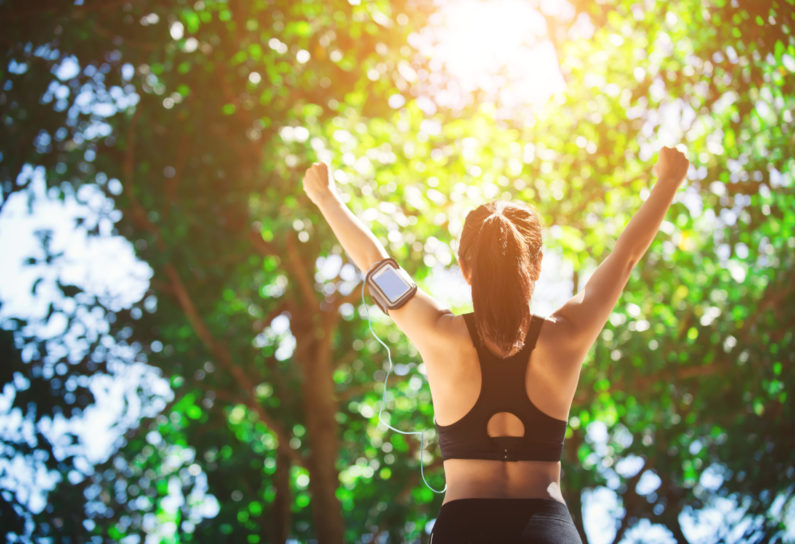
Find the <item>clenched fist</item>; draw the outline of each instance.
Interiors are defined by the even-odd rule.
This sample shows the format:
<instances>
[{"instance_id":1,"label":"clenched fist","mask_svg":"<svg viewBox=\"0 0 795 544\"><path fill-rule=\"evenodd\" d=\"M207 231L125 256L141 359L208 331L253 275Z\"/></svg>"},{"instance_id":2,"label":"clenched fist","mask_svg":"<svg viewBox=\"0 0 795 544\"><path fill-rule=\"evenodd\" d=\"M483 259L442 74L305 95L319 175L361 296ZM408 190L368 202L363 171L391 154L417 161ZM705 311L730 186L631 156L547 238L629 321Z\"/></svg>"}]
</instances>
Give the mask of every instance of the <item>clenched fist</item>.
<instances>
[{"instance_id":1,"label":"clenched fist","mask_svg":"<svg viewBox=\"0 0 795 544\"><path fill-rule=\"evenodd\" d=\"M684 180L689 165L689 161L682 152L670 147L663 147L660 151L657 162L653 168L653 171L660 180L671 180L678 184Z\"/></svg>"},{"instance_id":2,"label":"clenched fist","mask_svg":"<svg viewBox=\"0 0 795 544\"><path fill-rule=\"evenodd\" d=\"M336 187L334 182L329 173L329 169L328 165L322 162L315 162L311 167L306 170L303 180L303 188L308 197L317 205L323 198L336 195Z\"/></svg>"}]
</instances>

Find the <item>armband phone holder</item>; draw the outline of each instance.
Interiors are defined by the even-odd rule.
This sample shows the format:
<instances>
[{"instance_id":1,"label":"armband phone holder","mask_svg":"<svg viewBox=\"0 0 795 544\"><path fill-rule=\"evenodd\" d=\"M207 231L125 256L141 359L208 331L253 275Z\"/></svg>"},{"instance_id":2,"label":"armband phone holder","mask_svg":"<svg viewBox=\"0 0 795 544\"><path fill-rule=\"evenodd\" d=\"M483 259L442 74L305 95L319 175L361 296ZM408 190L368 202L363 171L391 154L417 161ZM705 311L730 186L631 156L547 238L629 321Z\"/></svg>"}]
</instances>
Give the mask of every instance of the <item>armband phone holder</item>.
<instances>
[{"instance_id":1,"label":"armband phone holder","mask_svg":"<svg viewBox=\"0 0 795 544\"><path fill-rule=\"evenodd\" d=\"M410 277L398 264L393 258L386 258L375 264L366 275L365 281L374 300L385 314L390 309L400 308L413 297L417 290L417 286Z\"/></svg>"}]
</instances>

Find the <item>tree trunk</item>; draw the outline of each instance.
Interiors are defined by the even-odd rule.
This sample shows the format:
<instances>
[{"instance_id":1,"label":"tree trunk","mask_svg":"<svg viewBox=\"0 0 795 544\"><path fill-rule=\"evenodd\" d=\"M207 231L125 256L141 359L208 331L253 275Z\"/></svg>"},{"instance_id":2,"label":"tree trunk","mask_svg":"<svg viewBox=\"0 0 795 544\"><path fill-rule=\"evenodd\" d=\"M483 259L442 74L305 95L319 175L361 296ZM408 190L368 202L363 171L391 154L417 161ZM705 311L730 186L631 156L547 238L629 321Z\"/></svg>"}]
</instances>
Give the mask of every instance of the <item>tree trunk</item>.
<instances>
[{"instance_id":1,"label":"tree trunk","mask_svg":"<svg viewBox=\"0 0 795 544\"><path fill-rule=\"evenodd\" d=\"M338 454L338 431L335 417L337 409L334 394L330 339L322 333L321 316L314 312L313 315L291 315L292 332L296 338L296 348L294 357L301 369L303 400L310 451L308 464L312 497L311 505L317 538L320 544L342 544L344 540L344 525L340 503L335 494L339 483L336 462Z\"/></svg>"},{"instance_id":2,"label":"tree trunk","mask_svg":"<svg viewBox=\"0 0 795 544\"><path fill-rule=\"evenodd\" d=\"M291 516L292 497L290 491L290 455L284 450L290 446L280 442L277 451L277 455L275 481L276 492L273 507L273 526L274 542L280 544L285 544L289 536Z\"/></svg>"},{"instance_id":3,"label":"tree trunk","mask_svg":"<svg viewBox=\"0 0 795 544\"><path fill-rule=\"evenodd\" d=\"M690 544L683 531L680 524L677 519L673 519L666 523L665 524L673 534L673 535L676 540L677 544Z\"/></svg>"},{"instance_id":4,"label":"tree trunk","mask_svg":"<svg viewBox=\"0 0 795 544\"><path fill-rule=\"evenodd\" d=\"M572 492L567 499L568 506L576 528L579 534L583 544L588 544L588 539L584 529L583 514L581 496L580 492Z\"/></svg>"},{"instance_id":5,"label":"tree trunk","mask_svg":"<svg viewBox=\"0 0 795 544\"><path fill-rule=\"evenodd\" d=\"M587 536L584 529L583 510L581 491L577 489L572 489L570 494L567 488L567 481L564 469L561 482L563 494L565 498L574 523L583 543L588 544ZM565 464L573 464L578 463L577 451L582 441L583 436L581 431L575 431L568 440L564 449Z\"/></svg>"}]
</instances>

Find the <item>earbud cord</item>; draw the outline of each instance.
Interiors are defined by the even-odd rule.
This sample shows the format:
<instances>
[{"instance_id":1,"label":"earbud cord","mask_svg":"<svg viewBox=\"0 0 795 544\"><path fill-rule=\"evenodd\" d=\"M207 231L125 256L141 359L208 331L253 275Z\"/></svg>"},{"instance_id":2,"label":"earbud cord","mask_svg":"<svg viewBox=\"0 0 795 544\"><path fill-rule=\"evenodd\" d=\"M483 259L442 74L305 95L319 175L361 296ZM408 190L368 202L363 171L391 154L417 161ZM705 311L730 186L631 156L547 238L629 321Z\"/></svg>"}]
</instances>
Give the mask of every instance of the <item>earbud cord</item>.
<instances>
[{"instance_id":1,"label":"earbud cord","mask_svg":"<svg viewBox=\"0 0 795 544\"><path fill-rule=\"evenodd\" d=\"M424 430L418 431L403 431L392 426L382 420L382 415L386 400L387 386L387 382L392 370L393 364L391 358L391 350L378 336L373 329L368 307L365 301L365 283L363 280L362 285L362 304L364 305L367 316L370 331L379 343L386 349L388 357L388 369L384 381L384 387L380 406L378 414L378 421L389 429L403 435L419 435L421 443L420 456L420 470L422 479L426 486L434 493L441 494L446 492L446 484L442 490L438 490L432 487L425 478L423 458L424 450Z\"/></svg>"}]
</instances>

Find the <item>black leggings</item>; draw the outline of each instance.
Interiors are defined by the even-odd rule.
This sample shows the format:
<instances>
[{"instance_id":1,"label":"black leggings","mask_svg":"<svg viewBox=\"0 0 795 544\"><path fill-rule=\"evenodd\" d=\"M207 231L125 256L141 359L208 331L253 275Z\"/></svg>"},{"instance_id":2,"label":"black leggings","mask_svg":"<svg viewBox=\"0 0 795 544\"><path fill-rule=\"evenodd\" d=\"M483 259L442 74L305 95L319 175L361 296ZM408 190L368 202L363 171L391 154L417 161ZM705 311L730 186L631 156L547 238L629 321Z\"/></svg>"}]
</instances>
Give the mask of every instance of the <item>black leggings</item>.
<instances>
[{"instance_id":1,"label":"black leggings","mask_svg":"<svg viewBox=\"0 0 795 544\"><path fill-rule=\"evenodd\" d=\"M454 500L443 504L432 531L429 544L498 544L581 544L581 540L566 506L556 500L535 498L527 499L510 499L473 498Z\"/></svg>"}]
</instances>

